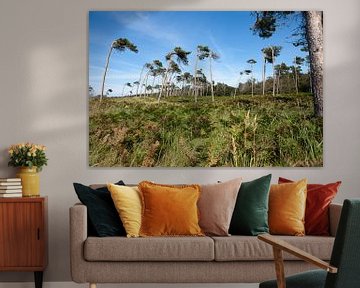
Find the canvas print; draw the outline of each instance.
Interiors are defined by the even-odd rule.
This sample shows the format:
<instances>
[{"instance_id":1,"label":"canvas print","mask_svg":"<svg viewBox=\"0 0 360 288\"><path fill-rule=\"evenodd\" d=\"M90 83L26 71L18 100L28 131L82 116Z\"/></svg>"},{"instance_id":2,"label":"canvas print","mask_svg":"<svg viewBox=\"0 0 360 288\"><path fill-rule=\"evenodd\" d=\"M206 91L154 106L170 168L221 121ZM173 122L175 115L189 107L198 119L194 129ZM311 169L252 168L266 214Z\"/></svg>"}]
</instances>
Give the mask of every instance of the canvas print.
<instances>
[{"instance_id":1,"label":"canvas print","mask_svg":"<svg viewBox=\"0 0 360 288\"><path fill-rule=\"evenodd\" d=\"M318 167L323 165L323 11L89 11L89 85L88 89L89 113L89 167Z\"/></svg>"}]
</instances>

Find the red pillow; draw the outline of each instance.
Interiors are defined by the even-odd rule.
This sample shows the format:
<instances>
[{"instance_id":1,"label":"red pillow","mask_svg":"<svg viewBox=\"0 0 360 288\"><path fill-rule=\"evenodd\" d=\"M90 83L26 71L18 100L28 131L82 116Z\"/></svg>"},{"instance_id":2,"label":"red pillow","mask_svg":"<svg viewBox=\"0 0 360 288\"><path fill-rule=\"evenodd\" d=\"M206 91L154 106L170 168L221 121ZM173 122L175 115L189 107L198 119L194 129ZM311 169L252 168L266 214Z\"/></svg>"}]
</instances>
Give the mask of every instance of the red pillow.
<instances>
[{"instance_id":1,"label":"red pillow","mask_svg":"<svg viewBox=\"0 0 360 288\"><path fill-rule=\"evenodd\" d=\"M308 235L329 236L329 205L336 195L338 188L342 181L338 181L338 182L326 184L307 184L307 195L305 217L305 234ZM278 184L294 182L285 178L279 177Z\"/></svg>"}]
</instances>

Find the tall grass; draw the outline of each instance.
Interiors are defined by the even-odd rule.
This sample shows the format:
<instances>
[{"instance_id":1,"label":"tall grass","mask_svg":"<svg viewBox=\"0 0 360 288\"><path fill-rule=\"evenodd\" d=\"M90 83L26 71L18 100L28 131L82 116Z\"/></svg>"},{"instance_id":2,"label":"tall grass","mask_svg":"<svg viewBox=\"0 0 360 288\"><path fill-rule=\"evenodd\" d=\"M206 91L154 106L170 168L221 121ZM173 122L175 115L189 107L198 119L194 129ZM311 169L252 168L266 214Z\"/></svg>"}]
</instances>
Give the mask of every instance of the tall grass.
<instances>
[{"instance_id":1,"label":"tall grass","mask_svg":"<svg viewBox=\"0 0 360 288\"><path fill-rule=\"evenodd\" d=\"M89 124L89 161L91 166L102 167L124 166L143 167L165 166L170 167L207 167L218 166L241 167L292 166L323 166L322 119L314 118L311 95L294 96L290 95L273 96L242 96L235 97L215 97L215 104L207 97L200 98L196 104L190 97L167 97L158 104L155 98L147 97L143 98L133 97L103 99L101 105L97 99L90 99Z\"/></svg>"}]
</instances>

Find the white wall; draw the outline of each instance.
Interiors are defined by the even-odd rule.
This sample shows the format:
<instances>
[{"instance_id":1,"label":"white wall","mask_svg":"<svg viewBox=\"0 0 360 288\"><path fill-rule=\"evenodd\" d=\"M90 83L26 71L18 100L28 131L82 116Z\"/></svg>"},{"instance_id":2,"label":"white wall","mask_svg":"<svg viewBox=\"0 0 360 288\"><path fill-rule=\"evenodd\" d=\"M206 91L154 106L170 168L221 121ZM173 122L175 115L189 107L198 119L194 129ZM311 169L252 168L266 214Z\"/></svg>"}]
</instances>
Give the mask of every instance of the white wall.
<instances>
[{"instance_id":1,"label":"white wall","mask_svg":"<svg viewBox=\"0 0 360 288\"><path fill-rule=\"evenodd\" d=\"M103 0L94 1L86 0L34 0L30 1L12 0L0 0L0 177L13 176L16 170L7 167L8 157L5 150L11 144L23 141L31 141L48 145L49 166L41 173L41 194L49 196L49 265L45 275L45 281L69 281L68 208L77 201L71 182L96 183L122 179L131 184L143 179L171 183L203 183L229 179L240 175L250 179L271 172L275 181L279 175L291 178L309 177L310 182L325 183L331 181L342 180L343 184L336 200L341 201L347 197L360 197L360 130L357 126L360 122L360 67L359 46L360 40L360 2L356 0L330 1L326 0L279 1L205 0L152 0L139 1ZM324 10L325 41L324 168L296 168L256 169L239 168L183 169L144 168L88 169L87 71L88 19L88 10L129 10L133 9L144 10L277 10ZM32 281L32 275L28 273L0 273L0 281Z\"/></svg>"}]
</instances>

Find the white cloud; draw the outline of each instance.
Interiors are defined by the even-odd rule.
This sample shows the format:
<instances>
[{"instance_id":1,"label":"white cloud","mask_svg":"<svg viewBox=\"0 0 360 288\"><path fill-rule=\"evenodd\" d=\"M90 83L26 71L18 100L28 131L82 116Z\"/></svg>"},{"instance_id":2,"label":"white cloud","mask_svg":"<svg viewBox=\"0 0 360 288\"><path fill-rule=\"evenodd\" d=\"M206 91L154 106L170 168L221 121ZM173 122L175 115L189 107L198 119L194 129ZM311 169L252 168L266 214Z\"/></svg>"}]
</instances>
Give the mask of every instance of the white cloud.
<instances>
[{"instance_id":1,"label":"white cloud","mask_svg":"<svg viewBox=\"0 0 360 288\"><path fill-rule=\"evenodd\" d=\"M164 25L156 22L151 18L149 13L139 11L132 13L114 13L113 16L116 21L128 29L135 31L148 37L164 42L168 46L170 42L174 46L179 45L180 39L178 31L172 31L170 27Z\"/></svg>"}]
</instances>

